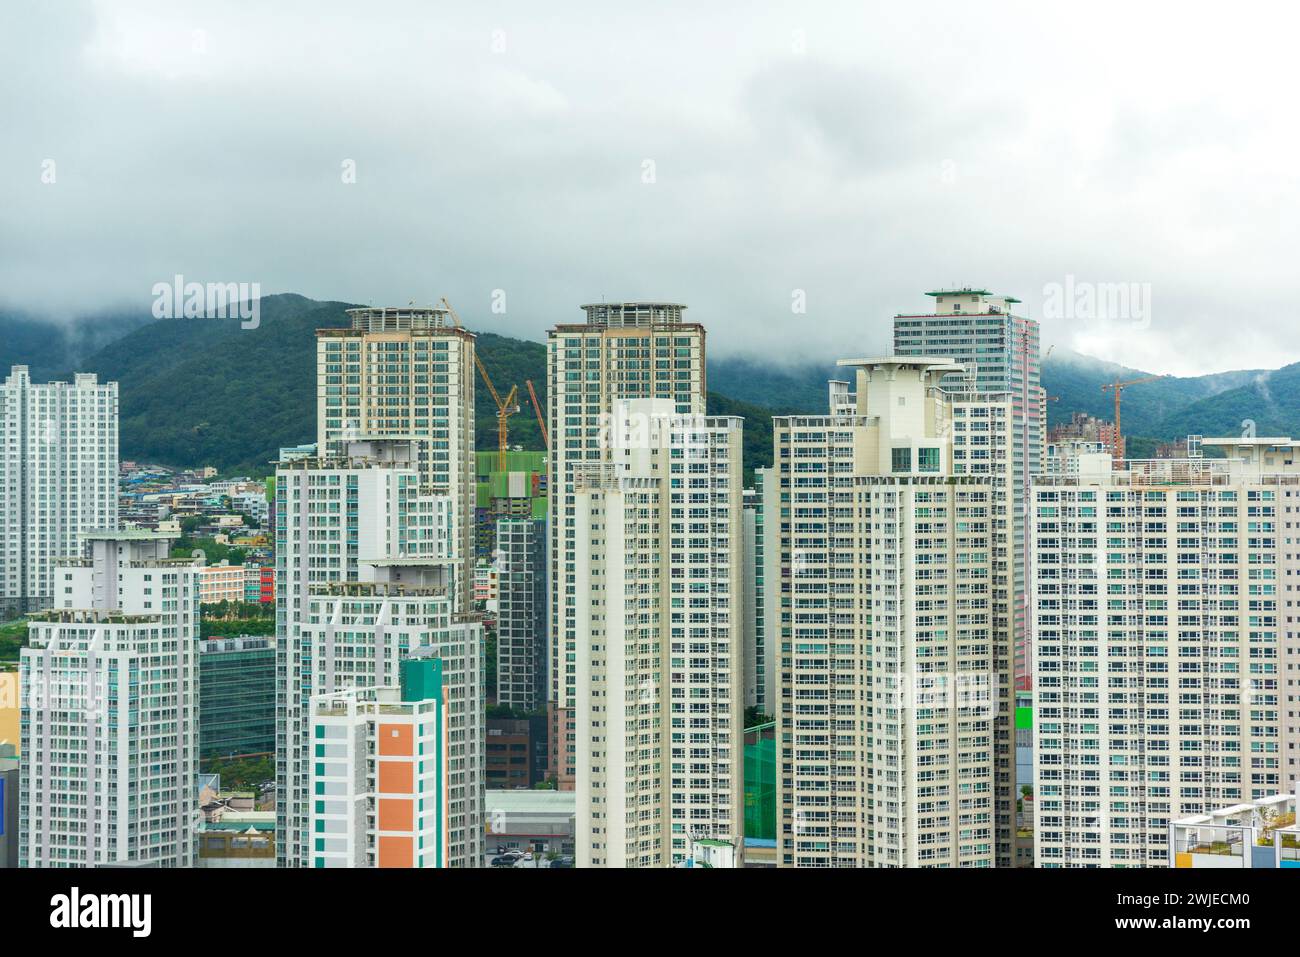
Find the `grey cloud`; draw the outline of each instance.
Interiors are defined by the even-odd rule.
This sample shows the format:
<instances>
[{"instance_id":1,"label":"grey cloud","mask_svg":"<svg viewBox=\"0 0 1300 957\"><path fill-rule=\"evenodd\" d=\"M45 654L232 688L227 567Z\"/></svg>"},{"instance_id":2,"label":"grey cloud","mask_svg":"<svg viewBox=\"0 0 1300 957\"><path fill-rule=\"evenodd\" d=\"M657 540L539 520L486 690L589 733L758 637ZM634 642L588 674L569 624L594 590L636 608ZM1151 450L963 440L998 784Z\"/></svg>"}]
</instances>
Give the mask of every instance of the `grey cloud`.
<instances>
[{"instance_id":1,"label":"grey cloud","mask_svg":"<svg viewBox=\"0 0 1300 957\"><path fill-rule=\"evenodd\" d=\"M441 294L505 334L535 337L591 299L661 297L682 301L709 327L713 352L823 360L888 347L890 316L922 306L924 290L950 282L971 282L1019 296L1038 311L1043 285L1071 274L1086 282L1149 281L1155 306L1149 328L1105 331L1049 322L1044 337L1131 365L1182 372L1280 364L1300 357L1288 334L1296 175L1292 124L1268 121L1267 96L1285 100L1281 86L1202 92L1195 70L1200 52L1230 59L1209 28L1124 85L1114 72L1131 47L1109 51L1102 70L1085 56L1108 43L1107 11L1083 21L947 4L923 14L891 5L710 6L670 3L633 11L592 4L445 8L413 3L141 3L4 4L0 48L16 81L0 87L0 301L61 316L146 300L153 283L179 272L197 280L260 281L264 290L351 301L431 301ZM488 297L505 288L508 314L491 316ZM44 159L57 161L57 185L40 182ZM340 163L355 160L357 183L341 183ZM791 52L793 29L807 32L807 53ZM807 294L807 315L790 311L795 289ZM491 52L496 29L505 31L506 52ZM654 162L655 183L642 182L644 161Z\"/></svg>"}]
</instances>

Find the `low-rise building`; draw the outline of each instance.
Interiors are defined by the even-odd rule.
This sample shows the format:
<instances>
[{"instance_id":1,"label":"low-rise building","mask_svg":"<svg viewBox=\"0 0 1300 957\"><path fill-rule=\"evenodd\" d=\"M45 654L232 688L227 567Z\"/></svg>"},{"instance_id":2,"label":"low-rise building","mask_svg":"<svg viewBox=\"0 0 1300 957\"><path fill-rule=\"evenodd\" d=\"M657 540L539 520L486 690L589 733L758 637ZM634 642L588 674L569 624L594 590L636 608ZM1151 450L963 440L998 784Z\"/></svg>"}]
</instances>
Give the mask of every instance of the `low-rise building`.
<instances>
[{"instance_id":1,"label":"low-rise building","mask_svg":"<svg viewBox=\"0 0 1300 957\"><path fill-rule=\"evenodd\" d=\"M485 765L486 788L491 789L531 788L545 779L547 758L546 719L543 713L525 718L488 718L486 722Z\"/></svg>"},{"instance_id":2,"label":"low-rise building","mask_svg":"<svg viewBox=\"0 0 1300 957\"><path fill-rule=\"evenodd\" d=\"M243 565L231 565L228 560L221 563L204 567L199 577L200 602L204 604L218 603L224 601L239 603L245 601L244 569Z\"/></svg>"},{"instance_id":3,"label":"low-rise building","mask_svg":"<svg viewBox=\"0 0 1300 957\"><path fill-rule=\"evenodd\" d=\"M243 491L231 495L231 504L234 509L252 518L259 526L263 527L267 526L269 512L266 494L264 488L256 491Z\"/></svg>"},{"instance_id":4,"label":"low-rise building","mask_svg":"<svg viewBox=\"0 0 1300 957\"><path fill-rule=\"evenodd\" d=\"M198 867L223 869L240 868L274 868L276 853L276 824L274 811L228 814L219 822L201 824L198 833Z\"/></svg>"},{"instance_id":5,"label":"low-rise building","mask_svg":"<svg viewBox=\"0 0 1300 957\"><path fill-rule=\"evenodd\" d=\"M1297 794L1281 793L1269 797L1171 821L1168 825L1168 867L1181 869L1300 868L1300 827L1296 823Z\"/></svg>"},{"instance_id":6,"label":"low-rise building","mask_svg":"<svg viewBox=\"0 0 1300 957\"><path fill-rule=\"evenodd\" d=\"M576 793L572 791L544 790L504 790L488 789L485 798L485 815L487 823L487 847L490 855L510 850L530 851L536 854L574 855L574 825Z\"/></svg>"},{"instance_id":7,"label":"low-rise building","mask_svg":"<svg viewBox=\"0 0 1300 957\"><path fill-rule=\"evenodd\" d=\"M269 604L274 602L275 598L274 578L275 570L273 565L246 563L244 567L244 602L252 604Z\"/></svg>"}]
</instances>

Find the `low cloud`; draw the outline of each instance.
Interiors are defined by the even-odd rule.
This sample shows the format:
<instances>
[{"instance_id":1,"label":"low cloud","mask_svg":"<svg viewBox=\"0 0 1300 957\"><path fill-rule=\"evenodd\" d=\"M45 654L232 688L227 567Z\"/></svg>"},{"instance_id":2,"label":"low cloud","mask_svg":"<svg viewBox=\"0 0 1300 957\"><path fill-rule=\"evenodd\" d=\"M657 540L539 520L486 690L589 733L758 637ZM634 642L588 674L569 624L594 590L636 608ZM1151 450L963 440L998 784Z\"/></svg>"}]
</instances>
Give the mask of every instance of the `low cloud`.
<instances>
[{"instance_id":1,"label":"low cloud","mask_svg":"<svg viewBox=\"0 0 1300 957\"><path fill-rule=\"evenodd\" d=\"M891 316L923 308L927 288L965 282L1019 297L1037 317L1044 287L1073 276L1084 282L1149 284L1151 320L1140 328L1045 320L1044 340L1135 367L1178 373L1277 366L1300 358L1289 334L1298 129L1290 120L1289 32L1282 23L1262 35L1248 8L1232 19L1189 12L1175 23L1153 11L1102 2L1084 15L1032 5L976 10L955 2L921 10L843 3L762 8L674 3L624 10L590 2L544 7L514 2L449 11L410 1L360 8L352 3L10 3L0 13L0 46L11 80L0 91L7 147L0 155L0 287L5 305L61 317L148 302L152 284L180 273L201 282L259 282L263 290L358 302L429 302L446 293L465 315L505 334L535 338L592 299L661 298L688 303L690 317L709 326L713 353L819 360L887 348ZM503 316L489 311L498 290L510 305Z\"/></svg>"}]
</instances>

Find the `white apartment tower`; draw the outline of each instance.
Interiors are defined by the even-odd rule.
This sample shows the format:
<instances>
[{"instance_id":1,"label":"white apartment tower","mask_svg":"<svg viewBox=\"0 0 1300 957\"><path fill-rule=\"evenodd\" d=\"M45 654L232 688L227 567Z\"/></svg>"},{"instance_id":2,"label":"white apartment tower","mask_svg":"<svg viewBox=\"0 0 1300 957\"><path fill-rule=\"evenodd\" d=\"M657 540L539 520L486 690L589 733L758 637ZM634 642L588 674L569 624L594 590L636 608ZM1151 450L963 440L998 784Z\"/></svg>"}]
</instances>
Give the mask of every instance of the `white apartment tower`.
<instances>
[{"instance_id":1,"label":"white apartment tower","mask_svg":"<svg viewBox=\"0 0 1300 957\"><path fill-rule=\"evenodd\" d=\"M0 618L6 619L50 605L54 594L53 565L55 559L80 554L83 532L118 527L118 383L100 384L94 374L77 374L72 382L31 383L27 366L16 365L0 387Z\"/></svg>"},{"instance_id":2,"label":"white apartment tower","mask_svg":"<svg viewBox=\"0 0 1300 957\"><path fill-rule=\"evenodd\" d=\"M1204 439L1204 447L1222 447L1229 457L1132 461L1115 471L1109 453L1082 454L1073 473L1039 476L1032 487L1033 607L1038 646L1035 658L1035 852L1040 867L1146 867L1166 864L1169 822L1264 798L1293 785L1294 721L1284 717L1282 675L1291 706L1297 653L1283 605L1298 566L1283 525L1300 488L1294 443L1287 439Z\"/></svg>"},{"instance_id":3,"label":"white apartment tower","mask_svg":"<svg viewBox=\"0 0 1300 957\"><path fill-rule=\"evenodd\" d=\"M670 401L678 414L705 414L705 329L700 325L683 321L684 305L656 301L585 304L586 323L558 325L548 333L548 418L551 440L549 467L550 669L549 673L551 770L561 789L572 790L578 749L573 716L578 651L583 636L577 631L577 590L584 570L576 558L576 536L582 532L576 520L576 497L571 470L610 461L609 450L601 446L601 431L617 400L644 398Z\"/></svg>"},{"instance_id":4,"label":"white apartment tower","mask_svg":"<svg viewBox=\"0 0 1300 957\"><path fill-rule=\"evenodd\" d=\"M482 624L457 609L462 563L457 552L456 500L428 489L417 464L420 443L391 438L335 443L336 452L325 458L305 457L281 462L277 470L277 754L279 853L282 866L309 866L319 840L309 829L317 797L312 792L311 698L397 683L402 660L416 653L440 658L447 709L446 794L447 863L455 867L479 866L483 855L484 713Z\"/></svg>"},{"instance_id":5,"label":"white apartment tower","mask_svg":"<svg viewBox=\"0 0 1300 957\"><path fill-rule=\"evenodd\" d=\"M1006 402L987 397L957 400L938 387L943 376L962 370L947 358L895 357L841 361L856 370L856 388L832 382L830 415L774 418L773 508L765 532L779 556L777 576L767 582L769 629L779 635L780 675L777 727L778 865L798 867L991 867L997 864L999 728L1007 725L1006 761L1011 762L1010 715L999 690L1009 684L1011 648L1006 596L999 598L994 576L997 546L1005 537L1010 495L970 463L995 442L994 423Z\"/></svg>"},{"instance_id":6,"label":"white apartment tower","mask_svg":"<svg viewBox=\"0 0 1300 957\"><path fill-rule=\"evenodd\" d=\"M1008 560L1013 574L1016 677L1023 683L1032 670L1032 635L1027 626L1025 594L1028 556L1025 510L1031 476L1043 471L1046 439L1046 397L1041 382L1039 322L1012 314L1020 300L976 288L939 289L926 294L934 301L933 313L901 314L894 318L894 353L902 356L949 356L963 368L945 376L942 385L947 391L1004 394L1011 400L1015 443L1010 448L1016 508L1013 517L1015 535ZM1002 848L999 853L1003 866L1011 866L1011 848Z\"/></svg>"},{"instance_id":7,"label":"white apartment tower","mask_svg":"<svg viewBox=\"0 0 1300 957\"><path fill-rule=\"evenodd\" d=\"M576 526L575 627L577 635L574 718L577 738L575 843L578 867L671 867L688 858L692 840L726 841L739 850L743 842L743 699L741 499L742 420L677 413L674 400L642 399L615 403L605 435L610 457L572 468Z\"/></svg>"},{"instance_id":8,"label":"white apartment tower","mask_svg":"<svg viewBox=\"0 0 1300 957\"><path fill-rule=\"evenodd\" d=\"M54 568L54 606L31 617L28 646L21 651L21 723L20 866L25 867L86 867L129 864L184 868L194 865L199 698L198 659L200 559L168 559L172 538L148 532L85 532L82 558L62 558Z\"/></svg>"},{"instance_id":9,"label":"white apartment tower","mask_svg":"<svg viewBox=\"0 0 1300 957\"><path fill-rule=\"evenodd\" d=\"M346 690L312 697L310 718L314 753L312 775L312 866L319 867L437 868L447 866L445 749L447 745L446 706L442 696L440 660L423 653L402 660L399 678L387 685Z\"/></svg>"}]
</instances>

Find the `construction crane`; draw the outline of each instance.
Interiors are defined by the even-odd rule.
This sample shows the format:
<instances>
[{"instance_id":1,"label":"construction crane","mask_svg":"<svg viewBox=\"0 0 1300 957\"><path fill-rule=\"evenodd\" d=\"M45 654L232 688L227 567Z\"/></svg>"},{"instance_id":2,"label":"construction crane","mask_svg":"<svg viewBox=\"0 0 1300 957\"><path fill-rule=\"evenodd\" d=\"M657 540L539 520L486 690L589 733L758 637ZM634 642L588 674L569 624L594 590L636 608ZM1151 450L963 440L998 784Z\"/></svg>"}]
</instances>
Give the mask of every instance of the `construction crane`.
<instances>
[{"instance_id":1,"label":"construction crane","mask_svg":"<svg viewBox=\"0 0 1300 957\"><path fill-rule=\"evenodd\" d=\"M549 435L545 420L532 380L526 380L526 384L536 416L540 432L547 450L550 451L550 446Z\"/></svg>"},{"instance_id":2,"label":"construction crane","mask_svg":"<svg viewBox=\"0 0 1300 957\"><path fill-rule=\"evenodd\" d=\"M1114 401L1114 414L1113 459L1117 468L1123 461L1124 449L1121 427L1121 398L1123 390L1130 386L1152 381L1166 377L1165 375L1153 375L1135 379L1102 384L1101 388L1102 392L1113 391Z\"/></svg>"},{"instance_id":3,"label":"construction crane","mask_svg":"<svg viewBox=\"0 0 1300 957\"><path fill-rule=\"evenodd\" d=\"M497 408L498 432L498 472L506 472L506 456L508 448L508 422L510 415L521 411L517 400L518 392L517 384L512 387L505 400L502 400L476 350L474 354L475 364ZM456 328L460 330L464 328L456 312L446 297L442 297L441 301L451 317Z\"/></svg>"}]
</instances>

